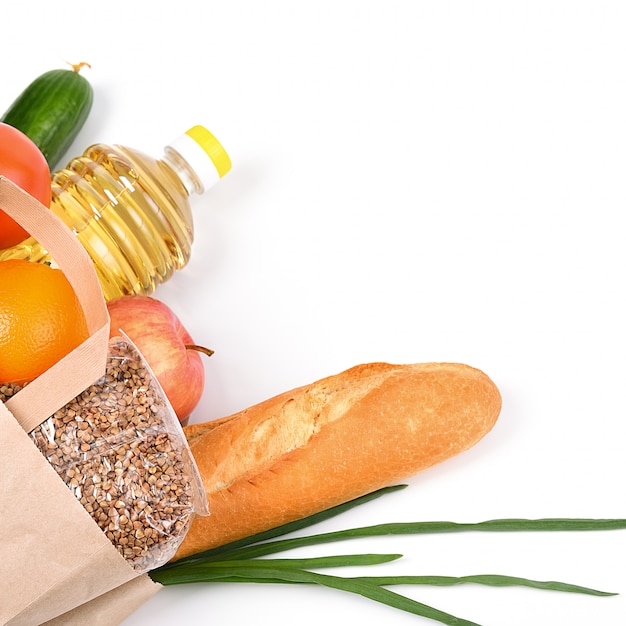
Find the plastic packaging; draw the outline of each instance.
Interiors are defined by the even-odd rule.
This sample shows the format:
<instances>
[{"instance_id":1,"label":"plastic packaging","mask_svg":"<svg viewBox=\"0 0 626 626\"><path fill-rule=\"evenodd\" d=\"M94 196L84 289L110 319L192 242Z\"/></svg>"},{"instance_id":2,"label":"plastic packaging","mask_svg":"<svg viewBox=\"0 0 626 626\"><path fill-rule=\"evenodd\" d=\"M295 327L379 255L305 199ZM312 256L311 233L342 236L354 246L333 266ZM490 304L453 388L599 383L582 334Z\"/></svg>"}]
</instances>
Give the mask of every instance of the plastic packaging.
<instances>
[{"instance_id":1,"label":"plastic packaging","mask_svg":"<svg viewBox=\"0 0 626 626\"><path fill-rule=\"evenodd\" d=\"M52 174L52 197L51 208L77 236L91 257L107 301L126 294L149 294L189 262L194 235L190 196L195 193L202 194L231 169L230 158L216 138L203 126L194 126L165 148L163 156L157 159L130 148L117 145L96 144L87 149L82 156L71 160L67 167ZM48 251L32 238L0 253L0 259L20 258L38 262L51 262Z\"/></svg>"},{"instance_id":2,"label":"plastic packaging","mask_svg":"<svg viewBox=\"0 0 626 626\"><path fill-rule=\"evenodd\" d=\"M194 515L208 513L207 501L199 474L179 422L156 379L135 346L125 336L110 339L106 375L30 433L32 440L119 552L137 572L143 573L170 561L185 536Z\"/></svg>"}]
</instances>

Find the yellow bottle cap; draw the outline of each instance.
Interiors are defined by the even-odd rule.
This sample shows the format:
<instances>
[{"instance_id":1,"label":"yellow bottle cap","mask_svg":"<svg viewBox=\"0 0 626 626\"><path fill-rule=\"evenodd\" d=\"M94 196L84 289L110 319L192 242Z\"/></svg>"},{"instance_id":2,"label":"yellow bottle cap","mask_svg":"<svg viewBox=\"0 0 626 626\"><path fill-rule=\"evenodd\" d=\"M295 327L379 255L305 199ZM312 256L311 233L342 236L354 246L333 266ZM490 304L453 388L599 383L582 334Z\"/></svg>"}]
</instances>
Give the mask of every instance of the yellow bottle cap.
<instances>
[{"instance_id":1,"label":"yellow bottle cap","mask_svg":"<svg viewBox=\"0 0 626 626\"><path fill-rule=\"evenodd\" d=\"M226 151L212 133L202 126L196 125L185 133L194 140L202 148L212 161L218 172L220 179L229 172L232 166L230 158Z\"/></svg>"},{"instance_id":2,"label":"yellow bottle cap","mask_svg":"<svg viewBox=\"0 0 626 626\"><path fill-rule=\"evenodd\" d=\"M196 125L165 147L166 153L175 152L187 165L194 174L193 178L197 187L195 191L199 193L203 193L222 178L231 168L231 161L225 150L216 138L205 127Z\"/></svg>"}]
</instances>

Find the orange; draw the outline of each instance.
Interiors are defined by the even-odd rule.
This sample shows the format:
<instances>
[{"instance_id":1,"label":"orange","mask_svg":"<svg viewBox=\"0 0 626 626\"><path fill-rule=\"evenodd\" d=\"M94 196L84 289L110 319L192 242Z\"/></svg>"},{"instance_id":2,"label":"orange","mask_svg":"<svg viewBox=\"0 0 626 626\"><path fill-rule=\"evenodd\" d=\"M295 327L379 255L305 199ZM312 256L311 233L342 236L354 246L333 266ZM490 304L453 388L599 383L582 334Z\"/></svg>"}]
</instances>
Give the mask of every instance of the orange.
<instances>
[{"instance_id":1,"label":"orange","mask_svg":"<svg viewBox=\"0 0 626 626\"><path fill-rule=\"evenodd\" d=\"M62 271L43 264L22 260L0 260L0 382L26 383L32 381L82 342L89 336L84 314L73 289Z\"/></svg>"}]
</instances>

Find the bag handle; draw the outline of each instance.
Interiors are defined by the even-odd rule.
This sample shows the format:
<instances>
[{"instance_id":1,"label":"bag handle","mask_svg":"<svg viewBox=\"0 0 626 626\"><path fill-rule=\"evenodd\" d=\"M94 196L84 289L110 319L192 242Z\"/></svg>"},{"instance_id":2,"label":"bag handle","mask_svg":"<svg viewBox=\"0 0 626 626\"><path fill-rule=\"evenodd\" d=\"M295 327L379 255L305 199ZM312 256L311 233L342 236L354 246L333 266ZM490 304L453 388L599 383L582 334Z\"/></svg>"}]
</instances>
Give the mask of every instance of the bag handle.
<instances>
[{"instance_id":1,"label":"bag handle","mask_svg":"<svg viewBox=\"0 0 626 626\"><path fill-rule=\"evenodd\" d=\"M5 402L6 406L26 432L31 431L105 374L110 322L106 304L93 262L78 239L59 217L7 178L0 175L0 208L26 230L47 250L73 287L84 313L90 335L85 341Z\"/></svg>"}]
</instances>

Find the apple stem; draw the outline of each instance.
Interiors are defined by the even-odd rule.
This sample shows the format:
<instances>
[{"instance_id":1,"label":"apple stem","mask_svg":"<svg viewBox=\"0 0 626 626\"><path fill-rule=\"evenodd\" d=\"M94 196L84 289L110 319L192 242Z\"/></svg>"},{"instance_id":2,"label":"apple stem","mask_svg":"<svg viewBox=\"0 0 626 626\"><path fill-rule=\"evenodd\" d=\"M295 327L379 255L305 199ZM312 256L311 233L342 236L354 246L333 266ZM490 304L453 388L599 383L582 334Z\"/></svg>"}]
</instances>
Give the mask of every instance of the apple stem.
<instances>
[{"instance_id":1,"label":"apple stem","mask_svg":"<svg viewBox=\"0 0 626 626\"><path fill-rule=\"evenodd\" d=\"M214 351L208 348L201 346L193 344L188 344L190 345L185 345L185 348L189 350L194 350L202 353L210 357L214 354Z\"/></svg>"}]
</instances>

